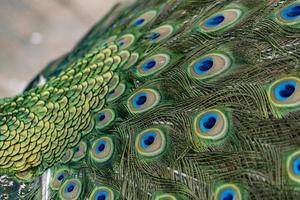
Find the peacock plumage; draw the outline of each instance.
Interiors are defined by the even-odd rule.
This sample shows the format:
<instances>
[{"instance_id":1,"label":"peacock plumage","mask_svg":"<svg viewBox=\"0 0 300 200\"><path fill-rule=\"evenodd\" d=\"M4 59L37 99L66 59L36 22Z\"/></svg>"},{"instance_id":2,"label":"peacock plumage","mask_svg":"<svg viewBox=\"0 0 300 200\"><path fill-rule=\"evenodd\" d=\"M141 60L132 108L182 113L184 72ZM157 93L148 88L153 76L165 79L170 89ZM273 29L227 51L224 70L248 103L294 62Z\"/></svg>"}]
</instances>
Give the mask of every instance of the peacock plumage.
<instances>
[{"instance_id":1,"label":"peacock plumage","mask_svg":"<svg viewBox=\"0 0 300 200\"><path fill-rule=\"evenodd\" d=\"M12 98L1 99L0 108L0 171L26 191L16 197L9 196L10 199L70 199L110 200L116 199L137 200L193 200L300 199L300 5L300 1L258 0L139 0L128 4L119 4L92 29L76 46L71 52L52 62L33 80L24 93Z\"/></svg>"}]
</instances>

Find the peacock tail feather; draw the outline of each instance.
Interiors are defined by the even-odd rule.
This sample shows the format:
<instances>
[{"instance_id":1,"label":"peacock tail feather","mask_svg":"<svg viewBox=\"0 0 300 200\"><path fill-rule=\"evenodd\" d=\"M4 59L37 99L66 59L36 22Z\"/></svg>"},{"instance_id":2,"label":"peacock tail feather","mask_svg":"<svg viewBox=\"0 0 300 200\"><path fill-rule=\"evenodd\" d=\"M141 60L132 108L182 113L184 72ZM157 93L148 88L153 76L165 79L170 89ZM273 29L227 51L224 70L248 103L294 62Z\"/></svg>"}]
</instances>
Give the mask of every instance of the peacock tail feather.
<instances>
[{"instance_id":1,"label":"peacock tail feather","mask_svg":"<svg viewBox=\"0 0 300 200\"><path fill-rule=\"evenodd\" d=\"M52 62L30 83L25 92L12 98L0 100L0 171L21 183L26 182L31 191L18 197L22 199L56 199L71 200L75 199L104 200L122 199L135 200L194 200L300 199L300 20L300 0L248 0L138 0L134 3L117 5L111 12L92 28L71 52Z\"/></svg>"}]
</instances>

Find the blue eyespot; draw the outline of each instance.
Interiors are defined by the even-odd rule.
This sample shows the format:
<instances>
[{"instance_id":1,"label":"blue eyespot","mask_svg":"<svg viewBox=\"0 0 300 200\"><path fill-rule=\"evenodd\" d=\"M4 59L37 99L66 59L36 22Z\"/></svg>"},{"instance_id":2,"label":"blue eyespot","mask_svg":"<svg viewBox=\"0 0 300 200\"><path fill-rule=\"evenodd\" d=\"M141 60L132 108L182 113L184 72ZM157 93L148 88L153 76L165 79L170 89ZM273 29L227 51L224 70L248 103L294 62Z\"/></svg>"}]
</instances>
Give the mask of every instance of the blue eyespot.
<instances>
[{"instance_id":1,"label":"blue eyespot","mask_svg":"<svg viewBox=\"0 0 300 200\"><path fill-rule=\"evenodd\" d=\"M225 9L216 13L201 21L200 26L202 32L214 32L219 31L237 23L241 17L243 13L242 10L233 8L228 8L230 9Z\"/></svg>"},{"instance_id":2,"label":"blue eyespot","mask_svg":"<svg viewBox=\"0 0 300 200\"><path fill-rule=\"evenodd\" d=\"M139 18L141 19L137 19L133 24L134 27L141 25L145 22L145 19L143 18Z\"/></svg>"},{"instance_id":3,"label":"blue eyespot","mask_svg":"<svg viewBox=\"0 0 300 200\"><path fill-rule=\"evenodd\" d=\"M157 13L157 11L155 10L148 10L137 17L131 22L131 26L137 28L143 27L144 26L150 22L156 17Z\"/></svg>"},{"instance_id":4,"label":"blue eyespot","mask_svg":"<svg viewBox=\"0 0 300 200\"><path fill-rule=\"evenodd\" d=\"M65 189L65 193L69 193L73 191L75 189L76 185L73 183L69 183Z\"/></svg>"},{"instance_id":5,"label":"blue eyespot","mask_svg":"<svg viewBox=\"0 0 300 200\"><path fill-rule=\"evenodd\" d=\"M156 65L156 61L152 59L150 60L149 60L145 63L142 65L142 69L145 71L147 71L151 69Z\"/></svg>"},{"instance_id":6,"label":"blue eyespot","mask_svg":"<svg viewBox=\"0 0 300 200\"><path fill-rule=\"evenodd\" d=\"M292 166L293 172L295 175L300 176L300 156L299 156L293 160L293 162Z\"/></svg>"},{"instance_id":7,"label":"blue eyespot","mask_svg":"<svg viewBox=\"0 0 300 200\"><path fill-rule=\"evenodd\" d=\"M222 23L225 19L226 18L222 15L216 15L218 16L214 16L208 19L204 22L204 25L208 27L213 27L217 26Z\"/></svg>"},{"instance_id":8,"label":"blue eyespot","mask_svg":"<svg viewBox=\"0 0 300 200\"><path fill-rule=\"evenodd\" d=\"M281 17L285 20L294 20L300 16L300 4L294 4L289 6L288 6L282 10L281 15Z\"/></svg>"},{"instance_id":9,"label":"blue eyespot","mask_svg":"<svg viewBox=\"0 0 300 200\"><path fill-rule=\"evenodd\" d=\"M241 192L238 186L234 184L229 183L227 184L220 185L217 189L216 187L215 196L214 200L239 200L243 199L242 196Z\"/></svg>"},{"instance_id":10,"label":"blue eyespot","mask_svg":"<svg viewBox=\"0 0 300 200\"><path fill-rule=\"evenodd\" d=\"M136 108L138 108L142 106L147 100L147 94L145 93L141 93L135 97L132 102L133 102L133 106Z\"/></svg>"},{"instance_id":11,"label":"blue eyespot","mask_svg":"<svg viewBox=\"0 0 300 200\"><path fill-rule=\"evenodd\" d=\"M209 113L205 115L200 119L199 124L200 127L203 132L207 132L211 130L216 124L218 119L218 115L215 113Z\"/></svg>"},{"instance_id":12,"label":"blue eyespot","mask_svg":"<svg viewBox=\"0 0 300 200\"><path fill-rule=\"evenodd\" d=\"M146 59L141 62L140 63L136 68L137 68L137 75L143 77L152 75L156 73L158 73L165 68L168 67L171 60L171 58L168 54L164 54L162 53L160 54L156 54L146 58Z\"/></svg>"},{"instance_id":13,"label":"blue eyespot","mask_svg":"<svg viewBox=\"0 0 300 200\"><path fill-rule=\"evenodd\" d=\"M117 44L121 47L125 44L123 41L121 41Z\"/></svg>"},{"instance_id":14,"label":"blue eyespot","mask_svg":"<svg viewBox=\"0 0 300 200\"><path fill-rule=\"evenodd\" d=\"M234 190L229 188L227 189L226 189L223 191L222 192L220 195L220 200L234 200L236 196L236 194Z\"/></svg>"},{"instance_id":15,"label":"blue eyespot","mask_svg":"<svg viewBox=\"0 0 300 200\"><path fill-rule=\"evenodd\" d=\"M138 134L135 140L135 148L138 154L142 156L149 157L154 157L159 155L164 152L164 151L166 147L166 139L164 133L161 129L155 128L150 128L145 130Z\"/></svg>"},{"instance_id":16,"label":"blue eyespot","mask_svg":"<svg viewBox=\"0 0 300 200\"><path fill-rule=\"evenodd\" d=\"M161 34L158 32L153 32L150 37L150 40L154 41L155 40L160 37Z\"/></svg>"},{"instance_id":17,"label":"blue eyespot","mask_svg":"<svg viewBox=\"0 0 300 200\"><path fill-rule=\"evenodd\" d=\"M122 50L130 47L135 41L135 36L132 34L127 34L123 35L116 40L118 42L116 42L119 47L120 50Z\"/></svg>"},{"instance_id":18,"label":"blue eyespot","mask_svg":"<svg viewBox=\"0 0 300 200\"><path fill-rule=\"evenodd\" d=\"M232 63L230 57L229 58L226 54L216 53L208 53L199 58L197 58L191 62L188 68L188 72L191 77L194 78L201 80L205 79L212 78L222 73L223 73L230 68Z\"/></svg>"},{"instance_id":19,"label":"blue eyespot","mask_svg":"<svg viewBox=\"0 0 300 200\"><path fill-rule=\"evenodd\" d=\"M95 200L107 200L120 199L116 197L114 197L114 193L110 188L103 186L99 186L101 187L96 187L92 192L89 198L87 199L92 200L92 199Z\"/></svg>"},{"instance_id":20,"label":"blue eyespot","mask_svg":"<svg viewBox=\"0 0 300 200\"><path fill-rule=\"evenodd\" d=\"M78 199L81 194L82 189L82 185L79 179L68 179L70 180L66 180L59 188L59 199L65 199L63 200L70 199Z\"/></svg>"},{"instance_id":21,"label":"blue eyespot","mask_svg":"<svg viewBox=\"0 0 300 200\"><path fill-rule=\"evenodd\" d=\"M57 177L57 180L60 181L64 179L64 174L63 173Z\"/></svg>"},{"instance_id":22,"label":"blue eyespot","mask_svg":"<svg viewBox=\"0 0 300 200\"><path fill-rule=\"evenodd\" d=\"M294 93L296 89L297 85L297 83L293 81L284 81L277 85L277 87L275 89L274 94L276 99L280 101L284 101L291 97Z\"/></svg>"},{"instance_id":23,"label":"blue eyespot","mask_svg":"<svg viewBox=\"0 0 300 200\"><path fill-rule=\"evenodd\" d=\"M108 196L109 195L107 191L100 191L98 192L97 192L95 196L95 200L106 200L106 199Z\"/></svg>"},{"instance_id":24,"label":"blue eyespot","mask_svg":"<svg viewBox=\"0 0 300 200\"><path fill-rule=\"evenodd\" d=\"M92 149L90 151L91 159L97 163L104 163L109 160L112 156L114 151L114 144L112 139L111 138L106 136L103 136L98 139L94 141L92 145Z\"/></svg>"},{"instance_id":25,"label":"blue eyespot","mask_svg":"<svg viewBox=\"0 0 300 200\"><path fill-rule=\"evenodd\" d=\"M195 63L193 69L194 67L194 71L198 74L204 74L208 72L213 66L214 63L212 58L208 57L206 58L205 58Z\"/></svg>"},{"instance_id":26,"label":"blue eyespot","mask_svg":"<svg viewBox=\"0 0 300 200\"><path fill-rule=\"evenodd\" d=\"M99 140L101 141L97 144L96 149L96 153L98 154L102 152L105 148L107 142L104 140Z\"/></svg>"},{"instance_id":27,"label":"blue eyespot","mask_svg":"<svg viewBox=\"0 0 300 200\"><path fill-rule=\"evenodd\" d=\"M61 186L66 178L70 176L70 170L69 172L67 168L62 168L55 171L54 176L54 177L51 182L50 185L50 186L53 190L57 190L62 187ZM65 190L65 188L62 189Z\"/></svg>"},{"instance_id":28,"label":"blue eyespot","mask_svg":"<svg viewBox=\"0 0 300 200\"><path fill-rule=\"evenodd\" d=\"M107 108L102 110L97 113L96 112L94 118L95 116L96 127L97 129L101 129L105 128L111 124L114 120L115 118L115 114L114 110Z\"/></svg>"},{"instance_id":29,"label":"blue eyespot","mask_svg":"<svg viewBox=\"0 0 300 200\"><path fill-rule=\"evenodd\" d=\"M173 34L175 27L172 26L174 25L166 24L164 25L163 25L151 30L147 35L146 38L149 39L149 43L155 43L160 42L168 38Z\"/></svg>"},{"instance_id":30,"label":"blue eyespot","mask_svg":"<svg viewBox=\"0 0 300 200\"><path fill-rule=\"evenodd\" d=\"M300 150L298 150L292 153L292 154L288 156L287 161L287 173L290 179L295 182L300 183Z\"/></svg>"},{"instance_id":31,"label":"blue eyespot","mask_svg":"<svg viewBox=\"0 0 300 200\"><path fill-rule=\"evenodd\" d=\"M105 118L105 113L101 112L103 113L99 113L98 116L98 121L100 122L104 120Z\"/></svg>"},{"instance_id":32,"label":"blue eyespot","mask_svg":"<svg viewBox=\"0 0 300 200\"><path fill-rule=\"evenodd\" d=\"M153 144L155 140L157 134L154 132L149 132L145 134L144 134L141 139L141 147L143 148L147 148Z\"/></svg>"},{"instance_id":33,"label":"blue eyespot","mask_svg":"<svg viewBox=\"0 0 300 200\"><path fill-rule=\"evenodd\" d=\"M160 95L156 90L152 89L140 89L140 90L136 92L128 99L127 104L128 107L130 112L135 114L137 113L141 113L151 109L154 107L159 103L160 99Z\"/></svg>"},{"instance_id":34,"label":"blue eyespot","mask_svg":"<svg viewBox=\"0 0 300 200\"><path fill-rule=\"evenodd\" d=\"M271 84L269 91L269 97L271 101L275 106L280 107L294 107L299 105L300 103L300 79L297 77L286 77L275 81L275 82Z\"/></svg>"},{"instance_id":35,"label":"blue eyespot","mask_svg":"<svg viewBox=\"0 0 300 200\"><path fill-rule=\"evenodd\" d=\"M211 109L198 114L195 118L193 123L194 129L195 134L202 140L220 140L224 138L228 133L228 119L226 115L222 111L214 109Z\"/></svg>"},{"instance_id":36,"label":"blue eyespot","mask_svg":"<svg viewBox=\"0 0 300 200\"><path fill-rule=\"evenodd\" d=\"M108 95L108 96L112 96L114 94L115 90L113 90L109 92Z\"/></svg>"},{"instance_id":37,"label":"blue eyespot","mask_svg":"<svg viewBox=\"0 0 300 200\"><path fill-rule=\"evenodd\" d=\"M75 154L76 153L80 151L80 146L76 146L74 149Z\"/></svg>"}]
</instances>

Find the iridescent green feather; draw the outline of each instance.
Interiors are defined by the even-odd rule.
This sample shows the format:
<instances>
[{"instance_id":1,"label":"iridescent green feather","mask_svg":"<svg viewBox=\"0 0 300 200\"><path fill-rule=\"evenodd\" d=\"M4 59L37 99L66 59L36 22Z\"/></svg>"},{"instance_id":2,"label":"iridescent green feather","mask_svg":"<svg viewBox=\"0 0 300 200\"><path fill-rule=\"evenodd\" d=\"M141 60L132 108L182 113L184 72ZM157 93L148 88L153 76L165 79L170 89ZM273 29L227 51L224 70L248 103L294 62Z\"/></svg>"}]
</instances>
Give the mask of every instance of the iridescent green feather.
<instances>
[{"instance_id":1,"label":"iridescent green feather","mask_svg":"<svg viewBox=\"0 0 300 200\"><path fill-rule=\"evenodd\" d=\"M123 6L119 5L90 31L70 53L50 63L29 86L26 92L15 97L0 100L0 171L28 184L31 192L20 197L29 199L47 197L53 199L142 199L160 200L211 199L217 200L242 199L299 199L300 161L300 120L299 11L300 1L246 0L148 0L140 0Z\"/></svg>"}]
</instances>

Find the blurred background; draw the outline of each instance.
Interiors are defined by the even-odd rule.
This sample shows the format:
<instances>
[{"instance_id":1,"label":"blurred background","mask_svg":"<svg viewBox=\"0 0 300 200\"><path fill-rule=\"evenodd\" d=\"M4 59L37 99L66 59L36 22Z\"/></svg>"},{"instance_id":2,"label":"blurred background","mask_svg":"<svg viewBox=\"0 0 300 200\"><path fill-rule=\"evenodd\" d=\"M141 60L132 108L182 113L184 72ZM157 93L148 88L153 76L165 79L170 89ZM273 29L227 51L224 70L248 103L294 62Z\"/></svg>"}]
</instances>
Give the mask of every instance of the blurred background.
<instances>
[{"instance_id":1,"label":"blurred background","mask_svg":"<svg viewBox=\"0 0 300 200\"><path fill-rule=\"evenodd\" d=\"M125 0L32 0L0 0L0 97L12 96L22 91L27 84L47 63L56 58L69 51L76 43L91 27L95 23L111 9L114 4Z\"/></svg>"}]
</instances>

